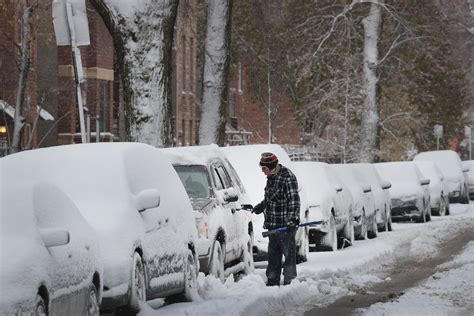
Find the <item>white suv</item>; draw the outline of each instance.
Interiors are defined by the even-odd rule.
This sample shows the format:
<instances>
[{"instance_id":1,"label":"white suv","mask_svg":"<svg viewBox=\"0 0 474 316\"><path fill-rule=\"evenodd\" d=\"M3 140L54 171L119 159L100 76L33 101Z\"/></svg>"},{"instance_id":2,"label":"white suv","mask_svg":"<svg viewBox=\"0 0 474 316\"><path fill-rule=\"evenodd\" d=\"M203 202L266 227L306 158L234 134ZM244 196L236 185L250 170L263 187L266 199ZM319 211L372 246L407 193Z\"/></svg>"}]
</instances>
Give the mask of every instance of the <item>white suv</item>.
<instances>
[{"instance_id":1,"label":"white suv","mask_svg":"<svg viewBox=\"0 0 474 316\"><path fill-rule=\"evenodd\" d=\"M187 192L193 206L199 235L198 242L198 250L201 272L213 275L223 281L225 277L233 273L240 272L249 273L254 269L253 258L253 225L250 219L250 214L243 209L242 205L251 209L243 188L237 175L228 161L216 145L203 146L183 147L161 149L170 160L179 176Z\"/></svg>"}]
</instances>

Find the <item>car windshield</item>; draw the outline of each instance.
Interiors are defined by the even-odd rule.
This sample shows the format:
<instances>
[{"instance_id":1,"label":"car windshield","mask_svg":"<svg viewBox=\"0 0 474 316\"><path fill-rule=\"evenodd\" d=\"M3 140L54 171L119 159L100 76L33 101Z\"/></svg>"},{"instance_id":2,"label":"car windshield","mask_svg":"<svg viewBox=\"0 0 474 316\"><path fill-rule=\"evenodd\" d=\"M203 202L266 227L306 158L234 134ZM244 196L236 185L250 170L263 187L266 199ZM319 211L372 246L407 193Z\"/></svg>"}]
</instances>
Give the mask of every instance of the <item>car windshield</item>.
<instances>
[{"instance_id":1,"label":"car windshield","mask_svg":"<svg viewBox=\"0 0 474 316\"><path fill-rule=\"evenodd\" d=\"M192 199L206 199L210 197L208 172L205 166L199 165L175 165L174 167L180 178L183 184L188 195Z\"/></svg>"}]
</instances>

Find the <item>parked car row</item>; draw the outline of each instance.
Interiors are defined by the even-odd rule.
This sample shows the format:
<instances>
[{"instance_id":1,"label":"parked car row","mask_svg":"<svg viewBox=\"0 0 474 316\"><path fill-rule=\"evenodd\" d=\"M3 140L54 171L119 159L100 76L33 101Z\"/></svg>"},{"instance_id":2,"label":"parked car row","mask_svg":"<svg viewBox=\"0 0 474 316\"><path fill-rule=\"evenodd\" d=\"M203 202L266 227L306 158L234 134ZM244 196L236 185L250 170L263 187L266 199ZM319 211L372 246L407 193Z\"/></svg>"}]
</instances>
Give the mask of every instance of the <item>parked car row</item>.
<instances>
[{"instance_id":1,"label":"parked car row","mask_svg":"<svg viewBox=\"0 0 474 316\"><path fill-rule=\"evenodd\" d=\"M352 245L354 241L377 237L379 231L392 231L392 220L413 219L422 222L429 221L432 215L449 215L449 200L465 202L470 189L466 181L468 168L448 152L421 153L413 161L370 164L330 164L319 162L293 162L280 146L274 144L219 147L215 145L158 149L139 143L103 143L63 146L18 153L0 159L2 179L0 190L2 227L1 231L0 314L81 314L96 315L98 311L123 310L133 313L138 311L142 301L163 297L179 296L186 300L197 298L197 276L199 271L222 280L234 273L252 273L255 260L265 260L268 242L263 236L263 217L251 213L252 207L263 199L266 179L258 163L262 152L272 152L297 176L301 201L300 222L321 221L319 225L308 226L296 232L297 262L307 261L309 251L333 251Z\"/></svg>"}]
</instances>

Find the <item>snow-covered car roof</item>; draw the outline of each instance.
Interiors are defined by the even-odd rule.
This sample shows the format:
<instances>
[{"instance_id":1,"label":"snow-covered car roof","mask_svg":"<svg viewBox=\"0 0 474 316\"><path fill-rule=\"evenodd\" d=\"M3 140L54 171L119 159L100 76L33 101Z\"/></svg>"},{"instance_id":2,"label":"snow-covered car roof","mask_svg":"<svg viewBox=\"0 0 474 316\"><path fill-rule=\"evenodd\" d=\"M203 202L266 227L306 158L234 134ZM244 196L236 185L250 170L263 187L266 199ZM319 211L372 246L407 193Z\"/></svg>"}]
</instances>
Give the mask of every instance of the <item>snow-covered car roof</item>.
<instances>
[{"instance_id":1,"label":"snow-covered car roof","mask_svg":"<svg viewBox=\"0 0 474 316\"><path fill-rule=\"evenodd\" d=\"M241 180L245 187L248 195L253 205L254 205L262 201L264 197L264 186L265 188L267 178L262 172L259 163L262 152L272 152L278 157L279 163L287 167L293 171L293 167L291 159L283 148L276 144L256 144L254 145L247 145L223 147L220 148L227 157L239 175Z\"/></svg>"},{"instance_id":2,"label":"snow-covered car roof","mask_svg":"<svg viewBox=\"0 0 474 316\"><path fill-rule=\"evenodd\" d=\"M163 152L170 160L172 164L187 165L202 165L206 166L211 161L217 157L222 159L226 159L225 155L221 152L218 146L214 144L210 144L212 145L196 146L177 147L167 148L160 148Z\"/></svg>"},{"instance_id":3,"label":"snow-covered car roof","mask_svg":"<svg viewBox=\"0 0 474 316\"><path fill-rule=\"evenodd\" d=\"M406 196L408 193L413 194L420 190L420 180L425 179L418 168L414 162L410 161L401 161L397 162L389 162L373 164L382 177L390 181L392 185L391 189L390 189L392 197L397 197Z\"/></svg>"},{"instance_id":4,"label":"snow-covered car roof","mask_svg":"<svg viewBox=\"0 0 474 316\"><path fill-rule=\"evenodd\" d=\"M195 240L197 234L194 221L187 218L193 218L192 207L182 184L167 158L154 147L139 143L94 143L52 147L14 154L3 158L9 167L19 170L17 177L23 177L36 181L46 179L61 188L74 202L88 223L96 230L103 247L104 266L117 265L116 258L128 258L136 240L142 238L147 230L146 223L155 221L154 215L156 210L163 214L168 214L173 221L183 240L176 240L176 243L182 243L186 240ZM156 189L161 197L159 207L142 213L138 213L137 194L151 188ZM163 252L173 251L176 244L154 245L161 247Z\"/></svg>"},{"instance_id":5,"label":"snow-covered car roof","mask_svg":"<svg viewBox=\"0 0 474 316\"><path fill-rule=\"evenodd\" d=\"M309 206L315 205L319 205L327 200L332 198L335 193L335 187L331 184L336 181L330 179L329 170L330 166L326 163L320 162L309 162L303 161L301 162L294 162L293 165L298 174L298 179L305 187L307 194L307 198Z\"/></svg>"},{"instance_id":6,"label":"snow-covered car roof","mask_svg":"<svg viewBox=\"0 0 474 316\"><path fill-rule=\"evenodd\" d=\"M454 179L462 177L461 161L458 154L451 150L442 150L440 151L432 151L422 152L418 154L414 157L414 161L431 161L435 163L443 174L449 178Z\"/></svg>"}]
</instances>

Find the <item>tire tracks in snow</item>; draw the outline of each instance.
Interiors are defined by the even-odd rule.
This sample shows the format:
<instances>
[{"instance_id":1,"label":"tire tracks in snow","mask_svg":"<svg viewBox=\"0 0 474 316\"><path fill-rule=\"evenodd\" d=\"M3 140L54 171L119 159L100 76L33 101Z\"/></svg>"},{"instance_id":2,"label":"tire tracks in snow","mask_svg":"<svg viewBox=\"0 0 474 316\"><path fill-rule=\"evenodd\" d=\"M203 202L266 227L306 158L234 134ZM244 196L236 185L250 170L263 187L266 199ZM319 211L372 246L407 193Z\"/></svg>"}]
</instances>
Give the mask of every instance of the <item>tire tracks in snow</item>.
<instances>
[{"instance_id":1,"label":"tire tracks in snow","mask_svg":"<svg viewBox=\"0 0 474 316\"><path fill-rule=\"evenodd\" d=\"M455 233L453 237L442 243L437 253L431 257L419 257L416 253L412 253L411 248L412 243L409 241L401 244L397 251L396 259L389 268L381 273L385 275L385 281L376 284L366 289L351 289L357 293L355 295L343 296L330 305L323 307L318 307L308 310L303 314L308 316L317 315L339 315L337 316L352 315L358 308L366 308L376 303L392 301L403 295L406 290L417 285L431 276L438 271L438 266L449 261L463 249L469 241L474 240L474 231L471 225L467 225Z\"/></svg>"}]
</instances>

